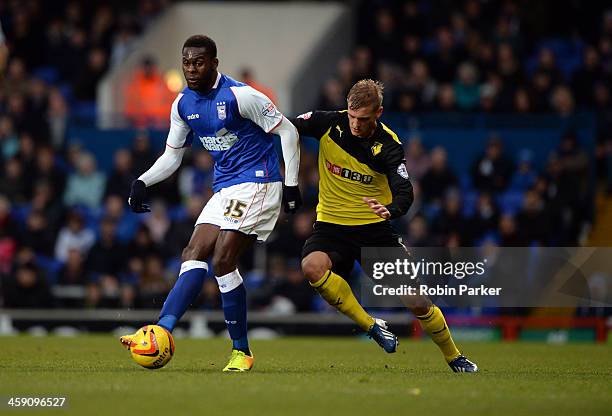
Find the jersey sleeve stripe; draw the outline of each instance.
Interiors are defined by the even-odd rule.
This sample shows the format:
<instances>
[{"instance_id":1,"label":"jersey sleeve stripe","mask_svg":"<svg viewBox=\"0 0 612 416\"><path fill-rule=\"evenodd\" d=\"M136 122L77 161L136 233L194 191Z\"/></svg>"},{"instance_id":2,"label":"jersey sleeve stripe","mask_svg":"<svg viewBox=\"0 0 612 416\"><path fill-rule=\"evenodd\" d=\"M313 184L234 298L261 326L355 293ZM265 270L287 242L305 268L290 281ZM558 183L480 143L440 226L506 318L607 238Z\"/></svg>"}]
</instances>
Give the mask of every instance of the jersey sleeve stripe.
<instances>
[{"instance_id":1,"label":"jersey sleeve stripe","mask_svg":"<svg viewBox=\"0 0 612 416\"><path fill-rule=\"evenodd\" d=\"M282 123L283 119L285 118L284 115L283 115L280 120L276 125L266 132L266 133L270 133L271 132Z\"/></svg>"}]
</instances>

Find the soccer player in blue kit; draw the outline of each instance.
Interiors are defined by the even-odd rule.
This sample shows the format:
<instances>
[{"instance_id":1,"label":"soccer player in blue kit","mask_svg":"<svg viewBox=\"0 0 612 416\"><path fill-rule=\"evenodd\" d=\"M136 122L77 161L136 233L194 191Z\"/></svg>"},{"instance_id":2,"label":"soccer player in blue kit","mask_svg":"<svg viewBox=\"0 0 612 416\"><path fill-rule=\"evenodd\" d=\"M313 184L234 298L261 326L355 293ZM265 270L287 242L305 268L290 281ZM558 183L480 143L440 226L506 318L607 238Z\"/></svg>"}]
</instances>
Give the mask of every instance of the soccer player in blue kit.
<instances>
[{"instance_id":1,"label":"soccer player in blue kit","mask_svg":"<svg viewBox=\"0 0 612 416\"><path fill-rule=\"evenodd\" d=\"M185 149L198 139L215 160L214 169L213 195L204 208L197 221L189 243L182 253L182 262L178 279L163 305L157 324L171 332L188 307L200 293L208 268L207 260L212 256L212 264L221 294L224 316L233 345L230 360L223 371L241 372L250 370L254 363L247 337L246 292L237 265L239 256L257 240L265 241L274 227L283 204L286 212L294 213L302 204L300 192L298 188L299 150L299 136L293 124L280 113L268 97L254 89L219 72L216 43L207 36L195 35L186 40L182 49L182 66L187 86L178 96L171 106L171 124L164 152L151 167L133 183L129 203L133 211L139 213L151 211L145 203L146 188L167 178L179 168ZM273 140L274 134L280 136L285 169L284 185ZM133 335L124 335L119 339L129 348Z\"/></svg>"}]
</instances>

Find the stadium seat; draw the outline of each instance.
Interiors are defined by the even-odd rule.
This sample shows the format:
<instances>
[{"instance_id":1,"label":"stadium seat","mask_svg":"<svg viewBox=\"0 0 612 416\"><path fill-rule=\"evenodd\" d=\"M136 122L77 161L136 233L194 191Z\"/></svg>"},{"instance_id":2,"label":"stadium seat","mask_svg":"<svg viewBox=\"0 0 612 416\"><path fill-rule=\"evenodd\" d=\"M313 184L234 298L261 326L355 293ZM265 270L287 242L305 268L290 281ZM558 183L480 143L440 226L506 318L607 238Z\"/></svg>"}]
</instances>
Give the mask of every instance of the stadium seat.
<instances>
[{"instance_id":1,"label":"stadium seat","mask_svg":"<svg viewBox=\"0 0 612 416\"><path fill-rule=\"evenodd\" d=\"M427 221L431 221L439 215L441 211L441 208L439 204L431 203L429 204L425 204L422 209L423 211L424 216L429 220Z\"/></svg>"},{"instance_id":2,"label":"stadium seat","mask_svg":"<svg viewBox=\"0 0 612 416\"><path fill-rule=\"evenodd\" d=\"M524 193L520 191L510 190L497 196L496 201L502 213L514 215L521 209L523 202L524 197Z\"/></svg>"},{"instance_id":3,"label":"stadium seat","mask_svg":"<svg viewBox=\"0 0 612 416\"><path fill-rule=\"evenodd\" d=\"M76 211L82 216L84 223L84 227L94 230L98 233L99 229L99 222L102 216L102 208L91 208L80 204L71 207Z\"/></svg>"},{"instance_id":4,"label":"stadium seat","mask_svg":"<svg viewBox=\"0 0 612 416\"><path fill-rule=\"evenodd\" d=\"M79 121L91 124L95 123L97 114L97 107L95 102L77 102L72 108L72 116Z\"/></svg>"},{"instance_id":5,"label":"stadium seat","mask_svg":"<svg viewBox=\"0 0 612 416\"><path fill-rule=\"evenodd\" d=\"M482 236L482 237L474 242L474 246L481 247L485 245L487 243L491 243L497 245L501 244L500 243L500 239L498 234L497 231L490 231L486 233Z\"/></svg>"},{"instance_id":6,"label":"stadium seat","mask_svg":"<svg viewBox=\"0 0 612 416\"><path fill-rule=\"evenodd\" d=\"M167 270L172 272L178 274L179 271L181 266L181 258L179 257L172 257L166 261L165 267L166 269Z\"/></svg>"},{"instance_id":7,"label":"stadium seat","mask_svg":"<svg viewBox=\"0 0 612 416\"><path fill-rule=\"evenodd\" d=\"M27 218L32 208L30 204L17 204L13 205L11 214L14 220L20 225L24 225Z\"/></svg>"},{"instance_id":8,"label":"stadium seat","mask_svg":"<svg viewBox=\"0 0 612 416\"><path fill-rule=\"evenodd\" d=\"M49 285L56 285L63 263L59 261L54 258L41 255L37 255L35 258L36 264L44 271L48 281Z\"/></svg>"},{"instance_id":9,"label":"stadium seat","mask_svg":"<svg viewBox=\"0 0 612 416\"><path fill-rule=\"evenodd\" d=\"M246 273L243 279L244 285L247 290L254 290L259 288L266 284L267 278L266 274L256 270L251 271Z\"/></svg>"},{"instance_id":10,"label":"stadium seat","mask_svg":"<svg viewBox=\"0 0 612 416\"><path fill-rule=\"evenodd\" d=\"M459 175L459 181L460 187L463 192L466 192L474 189L473 186L471 175L467 172L464 173Z\"/></svg>"},{"instance_id":11,"label":"stadium seat","mask_svg":"<svg viewBox=\"0 0 612 416\"><path fill-rule=\"evenodd\" d=\"M58 82L59 78L59 72L57 68L50 66L41 67L36 69L32 71L32 76L41 80L48 84L54 84Z\"/></svg>"},{"instance_id":12,"label":"stadium seat","mask_svg":"<svg viewBox=\"0 0 612 416\"><path fill-rule=\"evenodd\" d=\"M476 207L479 195L478 191L465 191L462 195L463 204L462 207L462 212L463 216L467 217L471 217L474 213L476 211Z\"/></svg>"},{"instance_id":13,"label":"stadium seat","mask_svg":"<svg viewBox=\"0 0 612 416\"><path fill-rule=\"evenodd\" d=\"M179 221L185 219L187 215L187 211L185 206L181 205L176 205L178 206L172 206L167 209L167 214L170 221Z\"/></svg>"}]
</instances>

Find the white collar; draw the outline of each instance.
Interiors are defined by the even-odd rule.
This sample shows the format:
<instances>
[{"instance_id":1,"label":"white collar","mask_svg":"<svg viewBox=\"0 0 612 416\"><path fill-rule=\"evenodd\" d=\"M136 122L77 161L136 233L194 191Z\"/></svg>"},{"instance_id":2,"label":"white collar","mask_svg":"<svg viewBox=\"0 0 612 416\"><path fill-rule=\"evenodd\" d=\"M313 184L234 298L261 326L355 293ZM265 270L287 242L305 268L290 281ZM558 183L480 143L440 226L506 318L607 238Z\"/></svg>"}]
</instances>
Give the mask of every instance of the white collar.
<instances>
[{"instance_id":1,"label":"white collar","mask_svg":"<svg viewBox=\"0 0 612 416\"><path fill-rule=\"evenodd\" d=\"M218 74L216 78L215 82L211 89L215 89L217 88L221 77L221 73L219 71Z\"/></svg>"}]
</instances>

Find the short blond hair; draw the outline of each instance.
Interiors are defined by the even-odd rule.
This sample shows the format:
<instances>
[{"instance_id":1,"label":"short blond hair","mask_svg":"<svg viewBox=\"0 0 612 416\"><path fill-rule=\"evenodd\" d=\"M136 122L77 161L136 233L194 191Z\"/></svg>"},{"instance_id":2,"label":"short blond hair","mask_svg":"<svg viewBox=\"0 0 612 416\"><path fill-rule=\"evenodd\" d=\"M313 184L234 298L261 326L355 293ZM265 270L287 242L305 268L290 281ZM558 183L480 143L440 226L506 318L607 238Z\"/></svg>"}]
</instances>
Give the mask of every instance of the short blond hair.
<instances>
[{"instance_id":1,"label":"short blond hair","mask_svg":"<svg viewBox=\"0 0 612 416\"><path fill-rule=\"evenodd\" d=\"M373 106L376 110L382 106L384 85L380 81L376 81L371 79L363 79L354 84L347 95L347 99L348 105L351 110L356 110L368 106Z\"/></svg>"}]
</instances>

